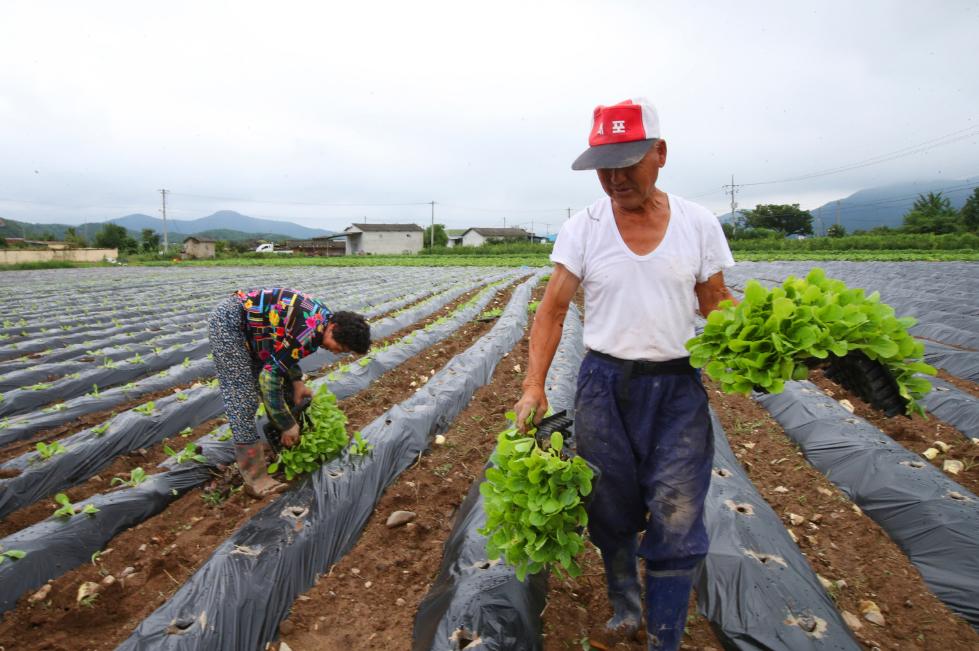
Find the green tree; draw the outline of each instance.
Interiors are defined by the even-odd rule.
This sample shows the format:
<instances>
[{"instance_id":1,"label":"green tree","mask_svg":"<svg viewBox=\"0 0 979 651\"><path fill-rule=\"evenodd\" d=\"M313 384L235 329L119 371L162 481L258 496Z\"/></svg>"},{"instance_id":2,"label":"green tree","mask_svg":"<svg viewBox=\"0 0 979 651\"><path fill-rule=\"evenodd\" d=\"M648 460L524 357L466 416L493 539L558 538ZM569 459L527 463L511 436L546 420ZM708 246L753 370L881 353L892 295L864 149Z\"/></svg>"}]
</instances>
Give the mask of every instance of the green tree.
<instances>
[{"instance_id":1,"label":"green tree","mask_svg":"<svg viewBox=\"0 0 979 651\"><path fill-rule=\"evenodd\" d=\"M961 220L963 227L967 230L972 232L979 231L979 187L974 189L972 196L967 199L960 212Z\"/></svg>"},{"instance_id":2,"label":"green tree","mask_svg":"<svg viewBox=\"0 0 979 651\"><path fill-rule=\"evenodd\" d=\"M122 253L134 253L138 251L138 243L130 236L125 228L116 224L104 224L95 237L95 242L97 246L104 248L116 248Z\"/></svg>"},{"instance_id":3,"label":"green tree","mask_svg":"<svg viewBox=\"0 0 979 651\"><path fill-rule=\"evenodd\" d=\"M727 240L732 240L735 236L735 226L730 223L722 223L722 229L724 233Z\"/></svg>"},{"instance_id":4,"label":"green tree","mask_svg":"<svg viewBox=\"0 0 979 651\"><path fill-rule=\"evenodd\" d=\"M806 235L812 235L812 216L809 211L801 210L798 204L785 205L769 204L759 204L753 209L742 211L746 227L752 228L764 228L776 230L785 235L797 234Z\"/></svg>"},{"instance_id":5,"label":"green tree","mask_svg":"<svg viewBox=\"0 0 979 651\"><path fill-rule=\"evenodd\" d=\"M65 243L72 248L83 248L87 246L87 242L84 237L78 234L75 227L68 227L64 239Z\"/></svg>"},{"instance_id":6,"label":"green tree","mask_svg":"<svg viewBox=\"0 0 979 651\"><path fill-rule=\"evenodd\" d=\"M144 253L158 253L160 246L160 236L154 229L148 228L144 228L141 232L141 247Z\"/></svg>"},{"instance_id":7,"label":"green tree","mask_svg":"<svg viewBox=\"0 0 979 651\"><path fill-rule=\"evenodd\" d=\"M961 229L961 216L952 206L950 201L947 197L943 197L941 192L937 193L930 192L926 195L920 195L903 219L903 231L911 233L932 233L939 234L956 232Z\"/></svg>"},{"instance_id":8,"label":"green tree","mask_svg":"<svg viewBox=\"0 0 979 651\"><path fill-rule=\"evenodd\" d=\"M846 230L844 226L837 224L832 224L827 228L826 233L827 237L836 238L844 237L846 234Z\"/></svg>"},{"instance_id":9,"label":"green tree","mask_svg":"<svg viewBox=\"0 0 979 651\"><path fill-rule=\"evenodd\" d=\"M445 247L449 241L443 224L434 224L434 247ZM430 246L431 242L431 237L432 227L425 227L423 242L426 248Z\"/></svg>"}]
</instances>

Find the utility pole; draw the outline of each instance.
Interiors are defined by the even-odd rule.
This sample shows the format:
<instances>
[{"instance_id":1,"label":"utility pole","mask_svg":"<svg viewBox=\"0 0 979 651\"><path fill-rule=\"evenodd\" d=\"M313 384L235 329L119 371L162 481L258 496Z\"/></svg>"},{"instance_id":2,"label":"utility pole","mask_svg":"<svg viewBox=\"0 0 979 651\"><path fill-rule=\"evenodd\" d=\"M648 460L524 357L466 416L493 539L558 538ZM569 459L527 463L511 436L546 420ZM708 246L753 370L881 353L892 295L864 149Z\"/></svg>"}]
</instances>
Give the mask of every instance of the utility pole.
<instances>
[{"instance_id":1,"label":"utility pole","mask_svg":"<svg viewBox=\"0 0 979 651\"><path fill-rule=\"evenodd\" d=\"M840 225L840 200L837 200L836 203L836 224L838 228Z\"/></svg>"},{"instance_id":2,"label":"utility pole","mask_svg":"<svg viewBox=\"0 0 979 651\"><path fill-rule=\"evenodd\" d=\"M431 215L430 238L430 252L432 252L434 247L434 224L435 200L431 201Z\"/></svg>"},{"instance_id":3,"label":"utility pole","mask_svg":"<svg viewBox=\"0 0 979 651\"><path fill-rule=\"evenodd\" d=\"M505 230L506 226L506 218L504 215L503 220L503 227Z\"/></svg>"},{"instance_id":4,"label":"utility pole","mask_svg":"<svg viewBox=\"0 0 979 651\"><path fill-rule=\"evenodd\" d=\"M567 208L567 219L569 219L571 218L572 208L568 207L570 208Z\"/></svg>"},{"instance_id":5,"label":"utility pole","mask_svg":"<svg viewBox=\"0 0 979 651\"><path fill-rule=\"evenodd\" d=\"M817 210L817 220L819 227L820 235L825 236L826 234L821 217L821 213L822 205Z\"/></svg>"},{"instance_id":6,"label":"utility pole","mask_svg":"<svg viewBox=\"0 0 979 651\"><path fill-rule=\"evenodd\" d=\"M735 185L734 180L734 176L732 173L731 180L731 184L723 186L725 193L729 193L731 196L731 209L732 221L735 228L738 227L736 211L737 205L735 198L736 194L740 189L741 186Z\"/></svg>"},{"instance_id":7,"label":"utility pole","mask_svg":"<svg viewBox=\"0 0 979 651\"><path fill-rule=\"evenodd\" d=\"M168 254L168 236L166 216L166 195L168 190L164 189L160 189L162 200L162 208L163 230L163 244L164 254Z\"/></svg>"}]
</instances>

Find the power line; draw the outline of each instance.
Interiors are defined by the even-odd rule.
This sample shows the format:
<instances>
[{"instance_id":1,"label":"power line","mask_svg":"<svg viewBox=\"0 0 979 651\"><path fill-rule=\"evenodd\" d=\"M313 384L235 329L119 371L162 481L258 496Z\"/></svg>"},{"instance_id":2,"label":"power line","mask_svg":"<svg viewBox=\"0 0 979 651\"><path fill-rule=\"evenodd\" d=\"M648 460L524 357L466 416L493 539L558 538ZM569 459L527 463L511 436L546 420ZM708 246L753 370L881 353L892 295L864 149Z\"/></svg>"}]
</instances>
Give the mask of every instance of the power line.
<instances>
[{"instance_id":1,"label":"power line","mask_svg":"<svg viewBox=\"0 0 979 651\"><path fill-rule=\"evenodd\" d=\"M431 201L417 202L384 203L330 202L306 202L279 200L267 200L246 198L195 194L191 193L181 193L169 191L170 195L212 200L240 202L245 203L295 205L318 207L388 207L411 206L425 206L430 205Z\"/></svg>"},{"instance_id":2,"label":"power line","mask_svg":"<svg viewBox=\"0 0 979 651\"><path fill-rule=\"evenodd\" d=\"M746 183L741 185L748 186L766 185L793 182L832 175L894 160L958 142L973 137L979 136L979 126L973 125L923 142L849 164L786 178Z\"/></svg>"}]
</instances>

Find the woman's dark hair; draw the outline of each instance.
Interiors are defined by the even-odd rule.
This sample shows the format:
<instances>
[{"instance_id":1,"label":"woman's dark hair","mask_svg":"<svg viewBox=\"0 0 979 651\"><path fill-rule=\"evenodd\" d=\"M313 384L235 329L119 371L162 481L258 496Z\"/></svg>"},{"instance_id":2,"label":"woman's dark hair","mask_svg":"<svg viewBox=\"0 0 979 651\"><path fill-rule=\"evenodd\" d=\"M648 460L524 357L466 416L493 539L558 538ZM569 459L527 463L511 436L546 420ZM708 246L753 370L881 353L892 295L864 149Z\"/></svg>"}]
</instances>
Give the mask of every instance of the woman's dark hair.
<instances>
[{"instance_id":1,"label":"woman's dark hair","mask_svg":"<svg viewBox=\"0 0 979 651\"><path fill-rule=\"evenodd\" d=\"M367 353L371 344L370 326L362 315L347 311L337 311L330 317L330 321L336 324L332 332L332 336L338 343L352 351L361 354Z\"/></svg>"}]
</instances>

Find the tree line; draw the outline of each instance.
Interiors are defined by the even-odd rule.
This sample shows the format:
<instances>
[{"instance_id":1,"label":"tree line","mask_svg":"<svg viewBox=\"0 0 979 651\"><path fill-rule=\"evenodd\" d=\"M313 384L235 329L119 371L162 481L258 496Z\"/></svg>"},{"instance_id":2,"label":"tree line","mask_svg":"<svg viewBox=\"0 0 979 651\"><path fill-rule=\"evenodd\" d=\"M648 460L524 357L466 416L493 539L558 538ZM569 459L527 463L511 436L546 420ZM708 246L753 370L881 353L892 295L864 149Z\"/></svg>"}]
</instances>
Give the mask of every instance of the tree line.
<instances>
[{"instance_id":1,"label":"tree line","mask_svg":"<svg viewBox=\"0 0 979 651\"><path fill-rule=\"evenodd\" d=\"M909 211L903 217L902 226L896 229L883 226L866 231L854 230L853 235L869 234L880 235L896 233L913 234L932 234L979 233L979 188L975 188L961 209L957 210L951 205L951 201L940 192L919 195ZM741 211L734 223L723 224L724 231L729 240L764 239L794 235L809 236L814 234L812 225L813 217L810 211L800 209L798 204L759 204L753 209ZM837 238L848 235L844 226L834 223L826 229L826 237Z\"/></svg>"}]
</instances>

